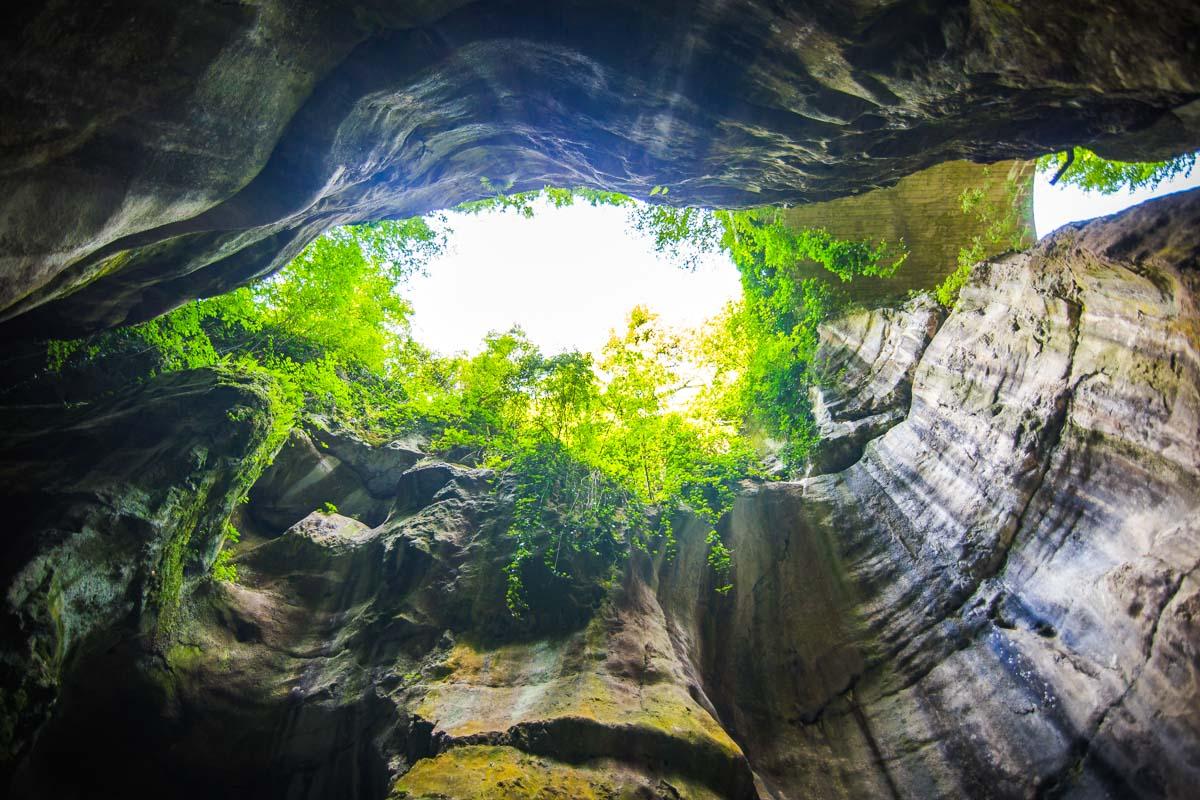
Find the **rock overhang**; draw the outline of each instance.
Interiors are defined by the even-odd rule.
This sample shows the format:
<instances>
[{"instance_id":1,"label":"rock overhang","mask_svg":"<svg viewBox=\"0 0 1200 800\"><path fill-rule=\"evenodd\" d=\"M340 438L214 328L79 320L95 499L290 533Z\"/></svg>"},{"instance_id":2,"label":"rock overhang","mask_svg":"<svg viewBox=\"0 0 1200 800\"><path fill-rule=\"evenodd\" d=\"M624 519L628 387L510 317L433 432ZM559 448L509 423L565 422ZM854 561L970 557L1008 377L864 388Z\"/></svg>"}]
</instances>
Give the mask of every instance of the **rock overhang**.
<instances>
[{"instance_id":1,"label":"rock overhang","mask_svg":"<svg viewBox=\"0 0 1200 800\"><path fill-rule=\"evenodd\" d=\"M300 3L178 8L127 0L101 7L47 8L15 20L5 66L0 182L4 223L0 232L0 337L74 336L150 318L188 299L223 292L280 268L312 238L331 225L424 213L485 195L480 179L518 191L551 186L595 186L646 198L654 185L671 186L670 202L732 207L778 202L807 203L857 193L946 160L1025 158L1079 143L1116 158L1163 158L1200 145L1200 68L1191 49L1200 16L1193 4L1166 0L1152 4L1104 0L1050 9L947 2L850 5L737 3L425 3L399 9L387 3Z\"/></svg>"}]
</instances>

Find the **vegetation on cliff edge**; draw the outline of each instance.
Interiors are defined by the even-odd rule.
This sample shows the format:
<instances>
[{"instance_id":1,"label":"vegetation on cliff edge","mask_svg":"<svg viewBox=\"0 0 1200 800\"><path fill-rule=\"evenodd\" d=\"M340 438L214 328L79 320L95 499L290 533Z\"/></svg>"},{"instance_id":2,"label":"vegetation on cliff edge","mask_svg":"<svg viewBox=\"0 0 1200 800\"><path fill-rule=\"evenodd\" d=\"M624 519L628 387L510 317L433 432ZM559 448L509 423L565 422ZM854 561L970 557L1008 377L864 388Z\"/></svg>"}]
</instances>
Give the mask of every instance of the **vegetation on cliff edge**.
<instances>
[{"instance_id":1,"label":"vegetation on cliff edge","mask_svg":"<svg viewBox=\"0 0 1200 800\"><path fill-rule=\"evenodd\" d=\"M698 331L670 331L648 308L636 307L596 358L586 353L542 354L518 328L488 335L479 354L442 355L428 351L409 334L410 307L400 291L406 280L446 245L446 230L433 219L412 219L336 229L318 238L278 275L220 297L196 301L154 320L80 341L51 343L48 359L53 370L133 358L145 376L215 364L271 375L292 418L320 416L376 442L416 430L428 437L430 449L489 464L514 476L513 557L509 566L507 603L515 615L524 611L523 574L535 559L556 576L581 557L602 564L617 564L633 547L674 549L673 512L685 506L709 525L709 559L719 592L728 589L732 554L717 535L717 523L733 502L736 482L757 472L757 444L767 436L782 441L784 462L798 468L816 439L807 392L817 344L817 325L839 305L836 283L862 275L891 275L904 259L902 248L838 240L822 230L789 230L772 210L722 212L639 205L624 196L601 192L546 189L545 196L557 206L582 201L629 207L632 226L651 236L659 249L688 266L687 254L719 249L729 251L742 276L744 297ZM497 194L465 209L505 208L528 217L535 194ZM822 263L837 281L799 280L795 266L802 258ZM237 574L227 556L214 565L219 578L232 579Z\"/></svg>"}]
</instances>

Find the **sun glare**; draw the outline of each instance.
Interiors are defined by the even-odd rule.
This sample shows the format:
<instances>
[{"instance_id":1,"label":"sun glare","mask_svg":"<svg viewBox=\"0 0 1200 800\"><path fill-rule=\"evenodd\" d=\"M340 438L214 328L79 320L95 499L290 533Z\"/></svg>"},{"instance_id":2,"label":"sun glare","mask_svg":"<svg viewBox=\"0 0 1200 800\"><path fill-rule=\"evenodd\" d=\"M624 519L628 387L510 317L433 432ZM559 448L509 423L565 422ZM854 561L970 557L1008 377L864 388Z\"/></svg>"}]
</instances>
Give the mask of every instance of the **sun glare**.
<instances>
[{"instance_id":1,"label":"sun glare","mask_svg":"<svg viewBox=\"0 0 1200 800\"><path fill-rule=\"evenodd\" d=\"M446 213L447 223L452 230L446 252L430 262L425 275L414 278L404 292L414 307L413 334L422 343L444 353L478 350L486 333L519 326L544 353L577 350L597 354L613 329L622 329L630 309L644 304L670 327L695 327L720 312L725 303L740 296L739 273L727 255L704 257L695 272L686 271L655 251L651 239L630 228L627 208L589 205L585 200L560 209L539 198L529 219L511 210L493 210L472 214Z\"/></svg>"}]
</instances>

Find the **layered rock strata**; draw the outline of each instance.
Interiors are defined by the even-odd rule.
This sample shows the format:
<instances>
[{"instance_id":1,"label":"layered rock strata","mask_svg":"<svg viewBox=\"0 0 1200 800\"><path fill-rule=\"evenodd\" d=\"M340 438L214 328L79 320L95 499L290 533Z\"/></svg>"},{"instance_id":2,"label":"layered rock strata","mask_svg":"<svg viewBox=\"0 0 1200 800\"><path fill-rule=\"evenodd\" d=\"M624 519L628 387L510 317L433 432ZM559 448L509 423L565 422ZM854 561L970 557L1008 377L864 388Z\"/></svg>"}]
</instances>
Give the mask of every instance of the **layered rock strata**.
<instances>
[{"instance_id":1,"label":"layered rock strata","mask_svg":"<svg viewBox=\"0 0 1200 800\"><path fill-rule=\"evenodd\" d=\"M758 773L779 796L947 796L1184 797L1198 778L1197 631L1200 477L1197 310L1200 192L1138 206L1118 218L1065 228L1025 253L982 266L919 361L907 419L867 446L863 458L845 471L800 483L765 486L739 502L730 525L736 585L734 624L722 642L717 696L731 697L725 716Z\"/></svg>"},{"instance_id":2,"label":"layered rock strata","mask_svg":"<svg viewBox=\"0 0 1200 800\"><path fill-rule=\"evenodd\" d=\"M590 796L775 798L926 797L1185 797L1200 778L1199 616L1200 510L1200 191L1148 203L1114 218L1064 228L1032 250L978 266L958 305L933 334L936 313L919 305L827 326L824 351L861 390L843 400L864 413L908 407L903 419L864 445L862 456L843 470L799 481L747 485L720 531L734 553L733 590L721 596L706 563L703 525L680 519L678 553L636 554L607 587L599 576L545 577L533 619L514 621L503 607L508 497L504 478L479 469L408 458L399 447L377 449L358 477L395 476L385 520L376 524L316 509L362 490L362 483L328 484L287 531L250 531L238 556L239 584L196 583L171 638L138 638L105 616L91 626L104 648L68 647L51 719L19 754L13 796L90 797L121 792L313 798ZM319 445L280 462L281 474L305 475L326 457ZM286 482L268 480L256 490L264 503ZM73 561L44 562L67 575Z\"/></svg>"},{"instance_id":3,"label":"layered rock strata","mask_svg":"<svg viewBox=\"0 0 1200 800\"><path fill-rule=\"evenodd\" d=\"M861 458L865 445L906 418L910 405L913 379L921 357L946 314L929 295L921 295L893 309L885 308L849 313L822 324L819 329L819 344L815 358L817 378L809 393L820 440L809 457L808 472L818 474L841 471Z\"/></svg>"}]
</instances>

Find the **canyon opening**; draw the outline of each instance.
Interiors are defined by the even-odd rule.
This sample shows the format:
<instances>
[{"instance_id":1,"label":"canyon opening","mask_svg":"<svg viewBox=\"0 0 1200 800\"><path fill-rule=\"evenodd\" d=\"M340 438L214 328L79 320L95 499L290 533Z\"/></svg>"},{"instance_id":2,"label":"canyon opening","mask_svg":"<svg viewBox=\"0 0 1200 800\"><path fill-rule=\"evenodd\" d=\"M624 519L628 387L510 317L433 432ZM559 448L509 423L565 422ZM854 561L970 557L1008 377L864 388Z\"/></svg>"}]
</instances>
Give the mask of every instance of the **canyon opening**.
<instances>
[{"instance_id":1,"label":"canyon opening","mask_svg":"<svg viewBox=\"0 0 1200 800\"><path fill-rule=\"evenodd\" d=\"M1189 798L1200 777L1200 173L1200 11L1191 3L792 3L293 2L164 4L118 0L33 6L12 16L0 63L0 490L7 513L0 650L0 783L11 798L179 797L334 798Z\"/></svg>"}]
</instances>

